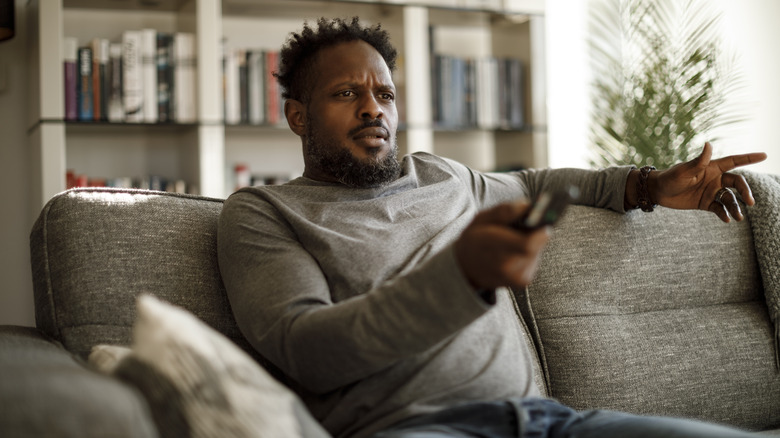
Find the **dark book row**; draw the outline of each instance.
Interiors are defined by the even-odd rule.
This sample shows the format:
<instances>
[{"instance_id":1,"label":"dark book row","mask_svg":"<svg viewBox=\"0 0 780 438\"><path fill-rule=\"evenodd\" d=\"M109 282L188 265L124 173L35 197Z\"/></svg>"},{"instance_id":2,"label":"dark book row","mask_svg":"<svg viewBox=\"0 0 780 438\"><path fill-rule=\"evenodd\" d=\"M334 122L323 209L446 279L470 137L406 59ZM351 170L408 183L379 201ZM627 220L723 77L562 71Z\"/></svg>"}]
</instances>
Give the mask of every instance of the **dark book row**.
<instances>
[{"instance_id":1,"label":"dark book row","mask_svg":"<svg viewBox=\"0 0 780 438\"><path fill-rule=\"evenodd\" d=\"M432 56L432 101L434 122L439 128L454 128L507 129L512 130L525 128L525 121L523 107L524 98L523 85L523 63L520 59L491 57L467 58L436 54Z\"/></svg>"},{"instance_id":2,"label":"dark book row","mask_svg":"<svg viewBox=\"0 0 780 438\"><path fill-rule=\"evenodd\" d=\"M193 123L196 119L196 100L194 34L181 32L173 33L160 32L154 29L123 31L121 41L113 42L103 38L94 38L86 45L80 45L76 38L68 37L64 38L64 55L65 120L100 121L138 123Z\"/></svg>"}]
</instances>

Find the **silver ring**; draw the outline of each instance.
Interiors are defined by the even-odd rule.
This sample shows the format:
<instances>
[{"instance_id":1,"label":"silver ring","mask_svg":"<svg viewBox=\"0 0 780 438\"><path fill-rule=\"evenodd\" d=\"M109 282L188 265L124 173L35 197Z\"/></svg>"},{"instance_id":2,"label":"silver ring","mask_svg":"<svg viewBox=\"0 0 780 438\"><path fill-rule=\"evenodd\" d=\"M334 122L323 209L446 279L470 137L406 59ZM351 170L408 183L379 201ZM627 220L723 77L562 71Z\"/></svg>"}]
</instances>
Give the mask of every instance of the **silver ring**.
<instances>
[{"instance_id":1,"label":"silver ring","mask_svg":"<svg viewBox=\"0 0 780 438\"><path fill-rule=\"evenodd\" d=\"M725 187L723 187L717 191L715 197L715 201L721 204L722 205L724 204L722 200L723 196L727 193L732 193L732 192L729 188Z\"/></svg>"}]
</instances>

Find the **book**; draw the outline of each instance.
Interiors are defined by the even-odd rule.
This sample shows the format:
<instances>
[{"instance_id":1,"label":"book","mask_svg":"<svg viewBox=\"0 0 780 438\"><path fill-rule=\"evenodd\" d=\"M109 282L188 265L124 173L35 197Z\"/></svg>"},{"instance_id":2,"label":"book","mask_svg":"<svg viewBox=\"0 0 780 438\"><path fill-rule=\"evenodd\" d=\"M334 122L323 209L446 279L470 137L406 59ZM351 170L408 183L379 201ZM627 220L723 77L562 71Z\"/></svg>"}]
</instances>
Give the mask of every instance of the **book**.
<instances>
[{"instance_id":1,"label":"book","mask_svg":"<svg viewBox=\"0 0 780 438\"><path fill-rule=\"evenodd\" d=\"M64 73L65 103L65 120L78 120L77 86L78 68L77 64L78 54L78 42L76 38L66 36L63 40L63 63Z\"/></svg>"},{"instance_id":2,"label":"book","mask_svg":"<svg viewBox=\"0 0 780 438\"><path fill-rule=\"evenodd\" d=\"M156 33L156 75L157 91L156 95L157 115L157 121L162 122L171 122L173 119L173 101L172 97L174 84L173 69L173 38L172 34L161 32Z\"/></svg>"},{"instance_id":3,"label":"book","mask_svg":"<svg viewBox=\"0 0 780 438\"><path fill-rule=\"evenodd\" d=\"M144 121L143 90L143 80L141 60L141 31L128 30L124 32L122 38L122 64L123 96L125 119L126 122L139 123Z\"/></svg>"},{"instance_id":4,"label":"book","mask_svg":"<svg viewBox=\"0 0 780 438\"><path fill-rule=\"evenodd\" d=\"M142 95L142 121L148 123L156 123L158 120L158 113L157 98L158 88L157 81L158 77L157 66L157 30L146 28L141 30L141 47Z\"/></svg>"},{"instance_id":5,"label":"book","mask_svg":"<svg viewBox=\"0 0 780 438\"><path fill-rule=\"evenodd\" d=\"M484 57L477 60L476 73L477 94L476 98L477 102L477 126L482 129L494 129L498 126L497 119L497 109L498 91L496 83L497 79L497 59L490 57Z\"/></svg>"},{"instance_id":6,"label":"book","mask_svg":"<svg viewBox=\"0 0 780 438\"><path fill-rule=\"evenodd\" d=\"M93 83L92 72L93 68L92 61L92 49L88 47L82 47L77 50L78 58L78 85L77 94L78 120L83 121L89 121L93 120Z\"/></svg>"},{"instance_id":7,"label":"book","mask_svg":"<svg viewBox=\"0 0 780 438\"><path fill-rule=\"evenodd\" d=\"M265 58L263 52L259 50L250 50L247 57L248 79L248 107L249 113L248 115L250 124L263 124L265 116L265 101L264 60Z\"/></svg>"},{"instance_id":8,"label":"book","mask_svg":"<svg viewBox=\"0 0 780 438\"><path fill-rule=\"evenodd\" d=\"M224 90L224 97L225 111L224 116L226 124L237 124L241 122L240 109L240 91L239 76L238 55L237 50L232 49L228 49L225 53L223 64Z\"/></svg>"},{"instance_id":9,"label":"book","mask_svg":"<svg viewBox=\"0 0 780 438\"><path fill-rule=\"evenodd\" d=\"M238 66L239 96L239 105L240 123L248 123L249 118L248 103L248 81L247 54L247 50L238 50L236 54Z\"/></svg>"},{"instance_id":10,"label":"book","mask_svg":"<svg viewBox=\"0 0 780 438\"><path fill-rule=\"evenodd\" d=\"M511 129L522 129L525 125L523 105L524 101L523 84L523 65L521 60L517 59L507 59L507 90L506 94L508 97L508 122Z\"/></svg>"},{"instance_id":11,"label":"book","mask_svg":"<svg viewBox=\"0 0 780 438\"><path fill-rule=\"evenodd\" d=\"M93 52L93 117L95 121L107 120L107 101L109 90L108 63L109 65L109 40L102 38L96 38L91 41L90 46Z\"/></svg>"},{"instance_id":12,"label":"book","mask_svg":"<svg viewBox=\"0 0 780 438\"><path fill-rule=\"evenodd\" d=\"M107 106L107 117L110 122L122 122L125 118L125 114L122 96L123 79L122 78L122 44L118 43L111 43L109 46L109 56L110 60L108 72L109 80Z\"/></svg>"},{"instance_id":13,"label":"book","mask_svg":"<svg viewBox=\"0 0 780 438\"><path fill-rule=\"evenodd\" d=\"M266 108L266 121L270 124L276 124L280 123L281 103L281 89L276 79L272 74L278 69L279 57L278 51L265 51L265 58Z\"/></svg>"},{"instance_id":14,"label":"book","mask_svg":"<svg viewBox=\"0 0 780 438\"><path fill-rule=\"evenodd\" d=\"M174 35L174 88L173 95L175 100L174 109L174 116L177 123L192 123L196 121L196 96L194 46L194 36L192 33L178 32Z\"/></svg>"}]
</instances>

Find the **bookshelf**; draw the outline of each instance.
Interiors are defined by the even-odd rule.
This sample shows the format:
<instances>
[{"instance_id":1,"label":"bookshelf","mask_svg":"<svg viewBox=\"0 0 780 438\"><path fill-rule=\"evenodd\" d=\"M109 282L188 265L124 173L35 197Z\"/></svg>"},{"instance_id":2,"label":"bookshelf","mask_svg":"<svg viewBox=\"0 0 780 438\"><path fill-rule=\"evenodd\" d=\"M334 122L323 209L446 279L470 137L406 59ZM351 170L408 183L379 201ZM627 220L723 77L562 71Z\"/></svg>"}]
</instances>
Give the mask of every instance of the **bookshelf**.
<instances>
[{"instance_id":1,"label":"bookshelf","mask_svg":"<svg viewBox=\"0 0 780 438\"><path fill-rule=\"evenodd\" d=\"M233 168L244 163L256 176L282 179L299 175L303 169L299 139L283 124L227 122L224 114L223 55L233 49L278 50L291 30L299 30L304 19L314 23L319 16L359 16L367 23L381 22L401 54L394 79L399 92L399 113L402 125L398 136L401 153L427 151L454 158L483 171L517 166L538 167L546 165L546 148L544 70L544 0L420 0L416 1L230 0L31 0L28 10L30 51L31 97L28 132L32 161L33 208L37 210L52 196L66 188L66 172L70 169L99 178L156 174L172 180L183 179L200 194L223 198L233 191ZM164 33L187 32L194 34L196 61L195 87L197 96L196 121L188 123L131 123L71 121L65 119L65 90L63 70L63 40L76 37L80 47L97 37L121 42L122 31L152 28ZM464 58L505 57L521 60L523 68L521 105L525 123L514 127L464 125L443 126L436 121L434 98L436 72L430 69L438 54Z\"/></svg>"}]
</instances>

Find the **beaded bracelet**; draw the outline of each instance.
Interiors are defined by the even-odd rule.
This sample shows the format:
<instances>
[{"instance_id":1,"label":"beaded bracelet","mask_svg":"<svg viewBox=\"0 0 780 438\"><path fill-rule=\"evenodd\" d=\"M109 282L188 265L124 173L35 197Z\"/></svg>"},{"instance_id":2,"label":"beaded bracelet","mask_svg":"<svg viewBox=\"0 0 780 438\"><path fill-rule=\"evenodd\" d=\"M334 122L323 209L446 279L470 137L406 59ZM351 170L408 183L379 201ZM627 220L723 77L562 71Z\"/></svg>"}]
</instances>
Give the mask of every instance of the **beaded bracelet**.
<instances>
[{"instance_id":1,"label":"beaded bracelet","mask_svg":"<svg viewBox=\"0 0 780 438\"><path fill-rule=\"evenodd\" d=\"M639 177L637 182L638 206L640 208L645 212L652 212L657 205L652 202L648 187L648 179L650 172L657 169L653 166L645 166L640 169Z\"/></svg>"}]
</instances>

